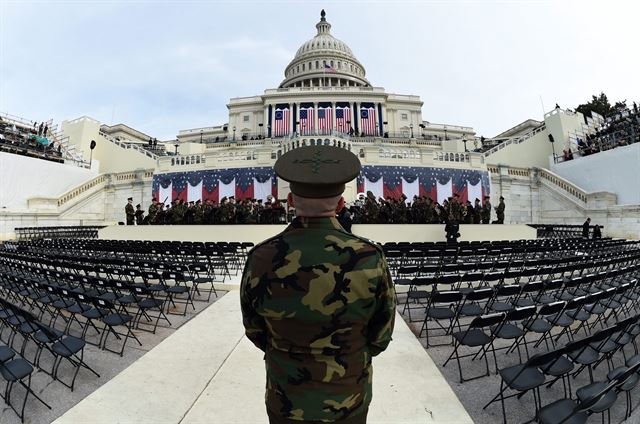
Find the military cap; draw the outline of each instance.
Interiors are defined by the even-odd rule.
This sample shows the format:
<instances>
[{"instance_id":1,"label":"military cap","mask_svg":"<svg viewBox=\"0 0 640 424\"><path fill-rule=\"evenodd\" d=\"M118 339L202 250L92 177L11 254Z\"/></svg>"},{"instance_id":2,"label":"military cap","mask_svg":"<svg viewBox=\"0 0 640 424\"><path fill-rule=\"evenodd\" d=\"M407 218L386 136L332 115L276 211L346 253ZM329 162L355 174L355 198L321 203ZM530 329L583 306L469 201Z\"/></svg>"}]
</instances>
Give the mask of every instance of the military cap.
<instances>
[{"instance_id":1,"label":"military cap","mask_svg":"<svg viewBox=\"0 0 640 424\"><path fill-rule=\"evenodd\" d=\"M500 200L504 200L504 197L502 196L499 197Z\"/></svg>"},{"instance_id":2,"label":"military cap","mask_svg":"<svg viewBox=\"0 0 640 424\"><path fill-rule=\"evenodd\" d=\"M344 192L345 184L358 176L361 168L360 162L356 155L343 148L328 146L306 146L291 150L283 155L276 161L274 168L277 175L284 180L289 182L291 192L302 197L313 198L324 198L337 196Z\"/></svg>"},{"instance_id":3,"label":"military cap","mask_svg":"<svg viewBox=\"0 0 640 424\"><path fill-rule=\"evenodd\" d=\"M136 207L139 208L142 206L139 204L137 204Z\"/></svg>"},{"instance_id":4,"label":"military cap","mask_svg":"<svg viewBox=\"0 0 640 424\"><path fill-rule=\"evenodd\" d=\"M131 201L134 199L131 197L130 197L126 200Z\"/></svg>"}]
</instances>

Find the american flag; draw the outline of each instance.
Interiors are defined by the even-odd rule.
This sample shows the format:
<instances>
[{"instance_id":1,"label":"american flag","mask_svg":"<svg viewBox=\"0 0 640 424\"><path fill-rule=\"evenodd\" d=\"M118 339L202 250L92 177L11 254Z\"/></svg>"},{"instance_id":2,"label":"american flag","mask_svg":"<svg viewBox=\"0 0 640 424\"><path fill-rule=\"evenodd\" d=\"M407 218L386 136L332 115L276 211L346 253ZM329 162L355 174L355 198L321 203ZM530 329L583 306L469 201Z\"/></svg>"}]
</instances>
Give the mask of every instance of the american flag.
<instances>
[{"instance_id":1,"label":"american flag","mask_svg":"<svg viewBox=\"0 0 640 424\"><path fill-rule=\"evenodd\" d=\"M364 106L361 110L361 132L367 135L374 135L377 133L376 128L375 109L372 107L364 108Z\"/></svg>"},{"instance_id":2,"label":"american flag","mask_svg":"<svg viewBox=\"0 0 640 424\"><path fill-rule=\"evenodd\" d=\"M329 134L332 129L332 111L331 107L318 107L318 129L320 134Z\"/></svg>"},{"instance_id":3,"label":"american flag","mask_svg":"<svg viewBox=\"0 0 640 424\"><path fill-rule=\"evenodd\" d=\"M290 112L288 107L284 109L276 109L275 114L274 136L276 137L288 135L289 134Z\"/></svg>"},{"instance_id":4,"label":"american flag","mask_svg":"<svg viewBox=\"0 0 640 424\"><path fill-rule=\"evenodd\" d=\"M202 183L202 199L219 201L221 196L220 191L220 184L230 184L233 180L235 184L234 189L236 199L251 198L255 197L254 187L256 182L261 183L271 182L271 194L277 197L277 177L273 167L252 167L248 168L235 168L194 171L162 174L154 175L152 188L154 197L159 198L161 188L167 189L170 185L172 189L171 198L167 202L179 199L188 201L188 185L194 187Z\"/></svg>"},{"instance_id":5,"label":"american flag","mask_svg":"<svg viewBox=\"0 0 640 424\"><path fill-rule=\"evenodd\" d=\"M324 67L324 71L327 72L336 72L335 68L333 68L330 64L326 64L325 62Z\"/></svg>"},{"instance_id":6,"label":"american flag","mask_svg":"<svg viewBox=\"0 0 640 424\"><path fill-rule=\"evenodd\" d=\"M300 125L300 134L305 135L313 134L314 128L314 110L312 106L308 108L300 108L300 120L299 118Z\"/></svg>"},{"instance_id":7,"label":"american flag","mask_svg":"<svg viewBox=\"0 0 640 424\"><path fill-rule=\"evenodd\" d=\"M336 107L336 130L344 133L348 133L350 129L351 125L351 116L350 112L351 112L349 107Z\"/></svg>"},{"instance_id":8,"label":"american flag","mask_svg":"<svg viewBox=\"0 0 640 424\"><path fill-rule=\"evenodd\" d=\"M403 193L411 198L414 194L430 196L435 201L438 197L438 187L446 185L450 180L452 193L459 193L463 202L467 200L469 191L468 185L479 185L480 197L490 194L490 177L488 172L468 169L435 168L427 167L385 166L374 166L364 165L357 179L357 188L358 192L364 192L368 182L376 182L382 179L382 193L377 194L398 199ZM413 183L418 179L417 191L407 192L405 183ZM472 203L476 199L468 198Z\"/></svg>"}]
</instances>

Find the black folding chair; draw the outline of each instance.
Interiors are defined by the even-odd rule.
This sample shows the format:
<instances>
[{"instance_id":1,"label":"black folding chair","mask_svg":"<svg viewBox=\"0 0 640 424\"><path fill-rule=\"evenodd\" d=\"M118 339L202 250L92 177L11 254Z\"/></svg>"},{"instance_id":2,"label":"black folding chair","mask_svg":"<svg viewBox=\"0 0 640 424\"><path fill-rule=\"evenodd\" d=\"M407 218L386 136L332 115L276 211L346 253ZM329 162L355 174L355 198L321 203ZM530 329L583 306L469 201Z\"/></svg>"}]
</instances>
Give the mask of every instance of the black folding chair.
<instances>
[{"instance_id":1,"label":"black folding chair","mask_svg":"<svg viewBox=\"0 0 640 424\"><path fill-rule=\"evenodd\" d=\"M105 313L100 319L104 325L100 340L98 345L103 349L123 356L124 349L129 338L133 338L141 347L142 344L132 331L132 323L133 317L128 314L119 312L112 302L98 298L93 298L94 307L99 310L103 310ZM117 340L121 340L124 335L121 351L117 351L107 348L107 341L109 334L113 334ZM115 330L120 327L124 327L125 331L121 333Z\"/></svg>"},{"instance_id":2,"label":"black folding chair","mask_svg":"<svg viewBox=\"0 0 640 424\"><path fill-rule=\"evenodd\" d=\"M542 367L555 360L558 356L556 352L549 352L533 356L524 363L519 364L503 368L498 371L501 378L501 384L499 393L482 408L485 409L491 404L499 399L502 407L503 421L506 424L507 418L504 400L516 396L520 399L527 391L532 391L534 399L534 417L540 408L540 399L539 387L545 383L545 375L538 368ZM508 396L503 396L507 388L517 392Z\"/></svg>"},{"instance_id":3,"label":"black folding chair","mask_svg":"<svg viewBox=\"0 0 640 424\"><path fill-rule=\"evenodd\" d=\"M495 353L492 343L494 337L491 332L485 332L484 329L488 330L493 326L499 324L505 317L505 313L497 313L474 318L467 329L463 331L453 333L454 344L453 351L443 365L443 368L454 356L458 365L459 374L461 383L467 381L490 375L487 355L483 355L485 360L486 373L470 378L463 378L463 374L460 359L471 356L476 357L479 353L484 353L487 348L491 347L492 353L497 368L497 361ZM463 355L460 355L459 350L461 346L472 348L480 348L478 351Z\"/></svg>"}]
</instances>

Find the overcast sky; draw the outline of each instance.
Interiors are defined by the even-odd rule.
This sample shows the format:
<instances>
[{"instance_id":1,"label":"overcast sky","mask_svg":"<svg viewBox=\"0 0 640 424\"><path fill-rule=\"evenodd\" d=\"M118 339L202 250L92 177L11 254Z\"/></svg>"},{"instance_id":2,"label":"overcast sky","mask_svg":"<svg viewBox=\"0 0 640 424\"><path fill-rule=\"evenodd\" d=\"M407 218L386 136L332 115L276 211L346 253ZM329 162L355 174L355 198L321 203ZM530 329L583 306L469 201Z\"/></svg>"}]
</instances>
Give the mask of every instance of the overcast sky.
<instances>
[{"instance_id":1,"label":"overcast sky","mask_svg":"<svg viewBox=\"0 0 640 424\"><path fill-rule=\"evenodd\" d=\"M174 138L179 130L225 123L228 119L226 104L233 97L257 95L280 84L285 68L301 44L315 35L320 10L325 7L333 36L346 42L366 69L369 82L390 92L419 95L423 101L423 119L431 122L473 126L478 135L493 136L529 118L542 119L542 103L548 112L557 103L571 109L603 90L612 100L640 101L640 57L638 53L640 1L378 1L374 2L324 1L165 1L0 1L0 111L38 121L53 118L56 122L88 115L104 123L124 123L160 139Z\"/></svg>"}]
</instances>

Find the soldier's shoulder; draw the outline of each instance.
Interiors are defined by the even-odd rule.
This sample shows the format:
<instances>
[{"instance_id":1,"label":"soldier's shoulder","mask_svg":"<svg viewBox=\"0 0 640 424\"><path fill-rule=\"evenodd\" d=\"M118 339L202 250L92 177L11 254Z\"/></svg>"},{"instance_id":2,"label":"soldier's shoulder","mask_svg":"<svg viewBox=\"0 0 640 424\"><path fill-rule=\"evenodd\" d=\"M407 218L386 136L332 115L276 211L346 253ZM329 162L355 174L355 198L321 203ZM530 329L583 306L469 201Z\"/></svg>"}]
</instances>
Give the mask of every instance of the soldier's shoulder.
<instances>
[{"instance_id":1,"label":"soldier's shoulder","mask_svg":"<svg viewBox=\"0 0 640 424\"><path fill-rule=\"evenodd\" d=\"M249 250L247 254L250 255L261 249L273 247L275 245L282 239L283 235L283 233L278 233L280 234L275 235L260 242L255 245Z\"/></svg>"},{"instance_id":2,"label":"soldier's shoulder","mask_svg":"<svg viewBox=\"0 0 640 424\"><path fill-rule=\"evenodd\" d=\"M384 253L383 249L381 245L371 240L361 236L356 235L352 233L349 233L343 230L344 231L339 231L346 236L359 241L365 244L368 248L372 248L376 250L379 254L384 255Z\"/></svg>"}]
</instances>

